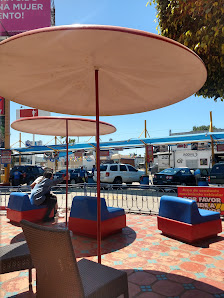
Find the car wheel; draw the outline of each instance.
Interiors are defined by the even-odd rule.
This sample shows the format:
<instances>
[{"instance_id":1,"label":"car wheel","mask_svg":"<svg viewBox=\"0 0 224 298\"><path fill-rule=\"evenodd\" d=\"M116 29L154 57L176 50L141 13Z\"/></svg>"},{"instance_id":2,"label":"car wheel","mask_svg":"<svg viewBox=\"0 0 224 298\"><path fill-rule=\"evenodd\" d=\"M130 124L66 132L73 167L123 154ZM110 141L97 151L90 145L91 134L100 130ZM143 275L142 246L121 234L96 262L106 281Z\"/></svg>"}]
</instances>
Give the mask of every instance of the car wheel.
<instances>
[{"instance_id":1,"label":"car wheel","mask_svg":"<svg viewBox=\"0 0 224 298\"><path fill-rule=\"evenodd\" d=\"M122 178L121 177L117 177L115 178L113 183L116 184L122 184Z\"/></svg>"},{"instance_id":2,"label":"car wheel","mask_svg":"<svg viewBox=\"0 0 224 298\"><path fill-rule=\"evenodd\" d=\"M76 184L77 183L75 179L71 179L70 184Z\"/></svg>"}]
</instances>

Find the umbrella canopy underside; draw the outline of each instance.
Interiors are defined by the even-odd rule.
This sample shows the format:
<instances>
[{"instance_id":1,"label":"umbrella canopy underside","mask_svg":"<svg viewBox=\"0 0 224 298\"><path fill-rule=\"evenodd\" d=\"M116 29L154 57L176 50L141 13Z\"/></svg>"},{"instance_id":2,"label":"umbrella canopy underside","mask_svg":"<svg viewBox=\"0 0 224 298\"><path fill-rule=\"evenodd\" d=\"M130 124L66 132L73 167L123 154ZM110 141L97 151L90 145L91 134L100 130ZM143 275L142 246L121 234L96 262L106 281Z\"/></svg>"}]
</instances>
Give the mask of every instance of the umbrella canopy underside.
<instances>
[{"instance_id":1,"label":"umbrella canopy underside","mask_svg":"<svg viewBox=\"0 0 224 298\"><path fill-rule=\"evenodd\" d=\"M181 44L167 38L146 32L118 27L89 25L85 26L63 26L44 28L31 31L16 35L0 43L0 84L1 96L24 105L41 109L65 114L95 116L95 69L99 69L99 103L101 116L137 113L157 109L175 103L192 95L202 87L206 80L207 74L206 69L201 59L193 52Z\"/></svg>"},{"instance_id":2,"label":"umbrella canopy underside","mask_svg":"<svg viewBox=\"0 0 224 298\"><path fill-rule=\"evenodd\" d=\"M56 117L50 116L52 117L36 117L22 118L13 122L10 126L14 129L23 132L43 135L62 136L66 136L66 120L68 124L68 136L96 136L96 121L91 119L70 117ZM112 125L108 123L100 121L99 124L99 130L101 135L109 134L115 132L116 128Z\"/></svg>"}]
</instances>

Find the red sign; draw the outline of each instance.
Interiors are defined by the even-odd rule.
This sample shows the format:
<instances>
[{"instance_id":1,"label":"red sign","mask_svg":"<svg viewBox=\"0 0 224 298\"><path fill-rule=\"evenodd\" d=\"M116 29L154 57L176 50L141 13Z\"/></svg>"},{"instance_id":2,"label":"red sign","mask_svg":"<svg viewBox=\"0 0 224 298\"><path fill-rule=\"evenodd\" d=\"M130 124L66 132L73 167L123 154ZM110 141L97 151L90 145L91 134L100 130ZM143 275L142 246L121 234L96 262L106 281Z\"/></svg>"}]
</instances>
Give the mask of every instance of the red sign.
<instances>
[{"instance_id":1,"label":"red sign","mask_svg":"<svg viewBox=\"0 0 224 298\"><path fill-rule=\"evenodd\" d=\"M82 157L84 152L86 151L84 150L76 150L78 151L74 152L74 156L77 157Z\"/></svg>"},{"instance_id":2,"label":"red sign","mask_svg":"<svg viewBox=\"0 0 224 298\"><path fill-rule=\"evenodd\" d=\"M177 148L187 148L189 146L186 144L177 144Z\"/></svg>"},{"instance_id":3,"label":"red sign","mask_svg":"<svg viewBox=\"0 0 224 298\"><path fill-rule=\"evenodd\" d=\"M218 152L223 151L224 151L224 144L217 144L217 150Z\"/></svg>"},{"instance_id":4,"label":"red sign","mask_svg":"<svg viewBox=\"0 0 224 298\"><path fill-rule=\"evenodd\" d=\"M49 27L51 24L51 0L28 0L24 1L12 0L11 1L5 0L0 0L0 36L8 36L20 33L29 30L45 27Z\"/></svg>"},{"instance_id":5,"label":"red sign","mask_svg":"<svg viewBox=\"0 0 224 298\"><path fill-rule=\"evenodd\" d=\"M1 153L1 164L11 164L11 150L5 149L7 150L2 150Z\"/></svg>"},{"instance_id":6,"label":"red sign","mask_svg":"<svg viewBox=\"0 0 224 298\"><path fill-rule=\"evenodd\" d=\"M204 209L220 212L220 214L224 215L224 188L220 187L214 188L216 187L186 187L178 186L178 197L181 197L191 199L196 201L199 208Z\"/></svg>"},{"instance_id":7,"label":"red sign","mask_svg":"<svg viewBox=\"0 0 224 298\"><path fill-rule=\"evenodd\" d=\"M38 109L21 109L20 112L20 118L27 117L34 117L38 116Z\"/></svg>"},{"instance_id":8,"label":"red sign","mask_svg":"<svg viewBox=\"0 0 224 298\"><path fill-rule=\"evenodd\" d=\"M2 97L0 97L0 115L4 115L4 98Z\"/></svg>"},{"instance_id":9,"label":"red sign","mask_svg":"<svg viewBox=\"0 0 224 298\"><path fill-rule=\"evenodd\" d=\"M147 163L150 163L148 162L153 161L153 146L151 145L147 145L146 149L147 147Z\"/></svg>"},{"instance_id":10,"label":"red sign","mask_svg":"<svg viewBox=\"0 0 224 298\"><path fill-rule=\"evenodd\" d=\"M100 150L100 156L109 156L109 150Z\"/></svg>"}]
</instances>

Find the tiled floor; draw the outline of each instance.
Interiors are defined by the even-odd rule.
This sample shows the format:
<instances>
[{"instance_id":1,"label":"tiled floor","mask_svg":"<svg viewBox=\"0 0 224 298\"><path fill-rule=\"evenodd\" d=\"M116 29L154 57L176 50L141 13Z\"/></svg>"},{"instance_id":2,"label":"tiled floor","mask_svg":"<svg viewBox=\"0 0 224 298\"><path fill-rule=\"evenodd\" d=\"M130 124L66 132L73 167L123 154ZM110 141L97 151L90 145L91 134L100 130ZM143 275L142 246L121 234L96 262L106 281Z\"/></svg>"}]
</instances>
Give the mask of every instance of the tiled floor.
<instances>
[{"instance_id":1,"label":"tiled floor","mask_svg":"<svg viewBox=\"0 0 224 298\"><path fill-rule=\"evenodd\" d=\"M130 297L151 297L160 298L165 297L180 298L208 298L212 297L219 298L224 297L224 231L218 237L208 240L202 241L194 245L189 245L179 241L164 236L157 228L157 223L156 216L135 215L129 214L127 217L127 228L123 229L123 233L114 235L102 241L102 264L126 271L128 275ZM28 275L27 271L22 271L1 275L1 283L0 297L29 297L28 293L20 295L18 293L28 292ZM85 237L73 236L72 239L74 246L76 257L79 258L85 257L97 262L96 241ZM5 215L1 215L1 246L23 240L23 234L21 228L13 225L8 222ZM62 218L57 225L64 225ZM33 270L33 278L35 281L35 270Z\"/></svg>"}]
</instances>

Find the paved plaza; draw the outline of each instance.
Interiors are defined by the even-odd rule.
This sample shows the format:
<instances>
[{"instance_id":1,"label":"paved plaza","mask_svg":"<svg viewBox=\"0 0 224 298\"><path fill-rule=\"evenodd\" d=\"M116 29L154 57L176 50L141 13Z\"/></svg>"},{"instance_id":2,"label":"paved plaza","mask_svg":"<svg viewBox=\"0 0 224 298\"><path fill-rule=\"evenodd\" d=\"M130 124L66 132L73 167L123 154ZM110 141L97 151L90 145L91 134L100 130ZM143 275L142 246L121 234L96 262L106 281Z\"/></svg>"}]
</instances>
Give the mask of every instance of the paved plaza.
<instances>
[{"instance_id":1,"label":"paved plaza","mask_svg":"<svg viewBox=\"0 0 224 298\"><path fill-rule=\"evenodd\" d=\"M179 298L219 298L224 297L224 231L217 237L207 240L201 241L193 245L188 244L165 236L157 229L157 216L131 214L127 214L127 227L123 229L122 233L116 234L106 238L102 242L102 264L110 266L121 270L125 270L128 274L129 292L130 297ZM13 297L35 297L35 270L33 270L33 289L34 293L28 293L28 271L15 272L1 275L1 285L0 298ZM72 235L72 241L77 259L86 258L97 262L97 244L96 240L80 236ZM24 236L21 228L10 223L7 219L4 211L1 211L1 246L24 240ZM59 218L59 223L47 224L48 225L64 227L64 218Z\"/></svg>"}]
</instances>

